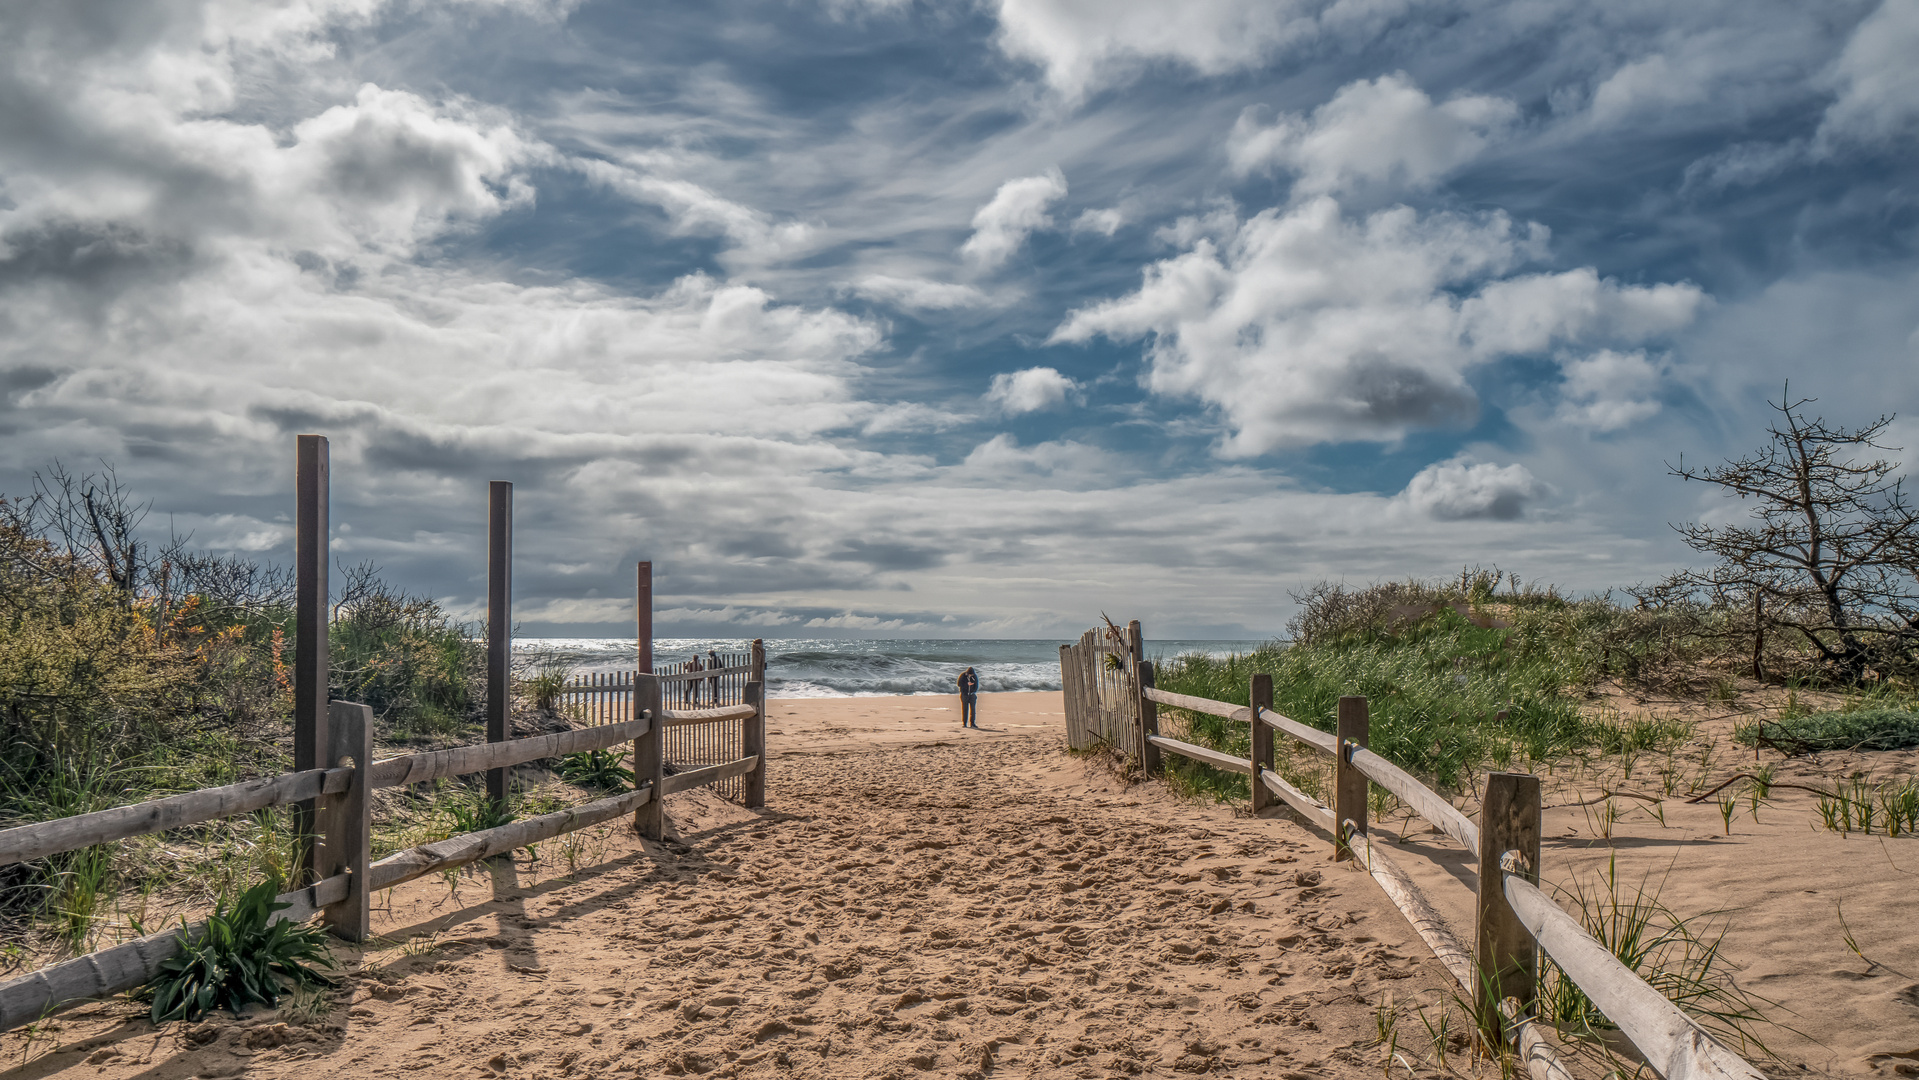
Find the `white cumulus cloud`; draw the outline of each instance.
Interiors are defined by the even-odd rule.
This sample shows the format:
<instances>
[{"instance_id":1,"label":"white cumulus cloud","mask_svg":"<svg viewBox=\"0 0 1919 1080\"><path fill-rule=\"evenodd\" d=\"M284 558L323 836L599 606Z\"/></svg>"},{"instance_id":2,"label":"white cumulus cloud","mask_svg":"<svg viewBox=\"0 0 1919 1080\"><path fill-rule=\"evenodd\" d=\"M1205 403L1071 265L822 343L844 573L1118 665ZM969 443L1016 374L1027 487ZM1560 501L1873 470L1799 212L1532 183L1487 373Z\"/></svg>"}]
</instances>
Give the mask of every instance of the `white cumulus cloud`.
<instances>
[{"instance_id":1,"label":"white cumulus cloud","mask_svg":"<svg viewBox=\"0 0 1919 1080\"><path fill-rule=\"evenodd\" d=\"M1602 349L1588 355L1563 361L1562 401L1556 415L1560 421L1600 433L1617 431L1657 414L1662 406L1655 396L1661 381L1661 372L1643 349L1628 352Z\"/></svg>"},{"instance_id":2,"label":"white cumulus cloud","mask_svg":"<svg viewBox=\"0 0 1919 1080\"><path fill-rule=\"evenodd\" d=\"M1052 219L1047 212L1051 205L1066 195L1068 189L1063 173L1056 167L1040 175L1010 180L1002 184L993 198L976 213L972 221L974 232L960 249L962 255L982 268L991 269L1004 263L1025 241L1032 232L1052 227Z\"/></svg>"},{"instance_id":3,"label":"white cumulus cloud","mask_svg":"<svg viewBox=\"0 0 1919 1080\"><path fill-rule=\"evenodd\" d=\"M1437 104L1402 72L1350 83L1309 116L1282 114L1270 126L1259 122L1255 108L1244 111L1232 130L1227 151L1234 170L1241 174L1277 168L1297 174L1295 193L1316 194L1371 187L1422 189L1469 162L1508 131L1519 117L1516 104L1503 98L1465 94Z\"/></svg>"},{"instance_id":4,"label":"white cumulus cloud","mask_svg":"<svg viewBox=\"0 0 1919 1080\"><path fill-rule=\"evenodd\" d=\"M1636 343L1687 325L1704 299L1694 285L1628 286L1600 278L1591 268L1505 277L1521 263L1545 256L1547 235L1542 226L1517 226L1505 214L1421 214L1403 205L1353 221L1327 196L1287 209L1268 209L1245 222L1226 240L1196 239L1191 250L1146 266L1139 291L1074 312L1052 333L1051 342L1149 338L1147 386L1157 393L1197 398L1217 408L1232 431L1220 448L1228 456L1253 456L1284 446L1324 442L1397 440L1411 430L1468 423L1478 408L1465 373L1490 359L1587 341L1609 345Z\"/></svg>"},{"instance_id":5,"label":"white cumulus cloud","mask_svg":"<svg viewBox=\"0 0 1919 1080\"><path fill-rule=\"evenodd\" d=\"M1398 498L1418 514L1446 521L1478 519L1512 520L1521 516L1529 504L1550 493L1548 487L1520 463L1503 466L1478 461L1463 455L1424 467L1409 482Z\"/></svg>"},{"instance_id":6,"label":"white cumulus cloud","mask_svg":"<svg viewBox=\"0 0 1919 1080\"><path fill-rule=\"evenodd\" d=\"M1077 382L1050 367L1034 367L1010 373L1001 373L994 376L984 398L1008 414L1022 414L1054 408L1064 403L1078 388Z\"/></svg>"},{"instance_id":7,"label":"white cumulus cloud","mask_svg":"<svg viewBox=\"0 0 1919 1080\"><path fill-rule=\"evenodd\" d=\"M999 0L1000 47L1011 56L1039 63L1049 85L1071 101L1104 83L1131 73L1156 60L1173 60L1209 76L1260 64L1280 45L1314 32L1314 22L1298 13L1305 5L1292 0Z\"/></svg>"}]
</instances>

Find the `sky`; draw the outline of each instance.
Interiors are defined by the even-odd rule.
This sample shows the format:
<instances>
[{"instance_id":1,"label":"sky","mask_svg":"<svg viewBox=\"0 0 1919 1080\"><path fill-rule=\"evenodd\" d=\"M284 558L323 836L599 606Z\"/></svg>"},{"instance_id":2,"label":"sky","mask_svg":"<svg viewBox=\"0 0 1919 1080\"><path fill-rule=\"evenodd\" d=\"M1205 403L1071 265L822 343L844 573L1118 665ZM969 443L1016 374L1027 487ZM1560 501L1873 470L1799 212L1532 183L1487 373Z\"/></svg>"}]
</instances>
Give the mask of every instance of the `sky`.
<instances>
[{"instance_id":1,"label":"sky","mask_svg":"<svg viewBox=\"0 0 1919 1080\"><path fill-rule=\"evenodd\" d=\"M1667 469L1754 451L1785 388L1836 424L1896 413L1895 444L1919 422L1919 0L1584 2L1580 0L723 0L695 5L563 0L13 0L0 19L0 490L24 494L36 470L113 468L152 508L146 528L244 559L290 561L295 435L331 439L334 553L474 618L484 610L486 483L515 483L515 615L524 634L631 634L633 562L653 560L662 635L1049 637L1134 617L1152 638L1278 635L1306 585L1448 575L1481 564L1581 593L1651 581L1692 559L1670 523L1739 518L1743 508Z\"/></svg>"}]
</instances>

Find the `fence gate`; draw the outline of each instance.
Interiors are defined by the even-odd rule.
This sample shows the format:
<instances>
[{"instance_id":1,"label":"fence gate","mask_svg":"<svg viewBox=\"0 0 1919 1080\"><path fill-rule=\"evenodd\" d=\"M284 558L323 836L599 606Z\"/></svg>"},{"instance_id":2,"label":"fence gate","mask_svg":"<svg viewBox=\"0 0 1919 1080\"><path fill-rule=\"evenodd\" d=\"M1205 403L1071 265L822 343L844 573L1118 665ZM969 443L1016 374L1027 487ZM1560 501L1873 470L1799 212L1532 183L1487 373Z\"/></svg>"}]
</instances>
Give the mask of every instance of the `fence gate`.
<instances>
[{"instance_id":1,"label":"fence gate","mask_svg":"<svg viewBox=\"0 0 1919 1080\"><path fill-rule=\"evenodd\" d=\"M1104 626L1085 632L1077 644L1060 646L1060 653L1064 706L1069 747L1078 751L1106 744L1125 753L1137 753L1139 698L1133 680L1137 662L1144 658L1139 624L1136 620L1125 627L1123 642L1114 640Z\"/></svg>"},{"instance_id":2,"label":"fence gate","mask_svg":"<svg viewBox=\"0 0 1919 1080\"><path fill-rule=\"evenodd\" d=\"M701 658L702 669L692 669L689 663L655 664L654 674L662 677L662 707L677 710L709 709L748 703L745 692L749 683L765 684L765 652L757 640L743 651L718 653L717 667L706 656ZM666 720L664 751L669 775L744 758L745 720ZM558 698L566 714L594 726L631 719L634 670L579 676ZM726 799L741 800L746 778L734 775L715 782L710 786Z\"/></svg>"}]
</instances>

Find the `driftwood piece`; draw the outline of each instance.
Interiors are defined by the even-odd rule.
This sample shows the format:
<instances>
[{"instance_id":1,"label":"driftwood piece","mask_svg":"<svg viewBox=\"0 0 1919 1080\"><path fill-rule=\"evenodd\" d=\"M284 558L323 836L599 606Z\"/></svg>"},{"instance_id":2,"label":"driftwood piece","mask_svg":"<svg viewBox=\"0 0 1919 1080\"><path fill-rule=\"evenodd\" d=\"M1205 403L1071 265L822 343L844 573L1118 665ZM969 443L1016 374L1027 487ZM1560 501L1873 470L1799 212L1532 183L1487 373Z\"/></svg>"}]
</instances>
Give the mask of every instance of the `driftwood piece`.
<instances>
[{"instance_id":1,"label":"driftwood piece","mask_svg":"<svg viewBox=\"0 0 1919 1080\"><path fill-rule=\"evenodd\" d=\"M345 792L354 772L352 768L307 770L197 791L141 803L0 830L0 866L117 840L169 830L200 822L234 816L269 807L312 800L322 795Z\"/></svg>"}]
</instances>

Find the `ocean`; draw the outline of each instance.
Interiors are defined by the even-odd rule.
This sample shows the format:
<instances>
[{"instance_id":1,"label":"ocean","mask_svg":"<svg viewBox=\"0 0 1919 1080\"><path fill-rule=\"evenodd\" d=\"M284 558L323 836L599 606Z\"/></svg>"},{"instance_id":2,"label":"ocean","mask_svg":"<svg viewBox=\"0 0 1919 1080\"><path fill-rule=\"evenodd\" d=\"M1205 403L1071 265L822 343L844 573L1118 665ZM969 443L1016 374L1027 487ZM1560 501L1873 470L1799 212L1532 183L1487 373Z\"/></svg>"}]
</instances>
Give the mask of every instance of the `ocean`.
<instances>
[{"instance_id":1,"label":"ocean","mask_svg":"<svg viewBox=\"0 0 1919 1080\"><path fill-rule=\"evenodd\" d=\"M1059 645L1071 643L1060 639L766 639L768 697L785 698L934 694L954 693L955 679L968 665L977 669L982 692L1060 690ZM517 638L513 647L522 662L557 662L580 674L633 669L635 661L636 640L616 638ZM1148 658L1200 653L1219 655L1248 651L1263 643L1256 640L1147 640ZM746 643L738 639L654 639L656 664L679 662L712 649L727 653L741 650Z\"/></svg>"}]
</instances>

